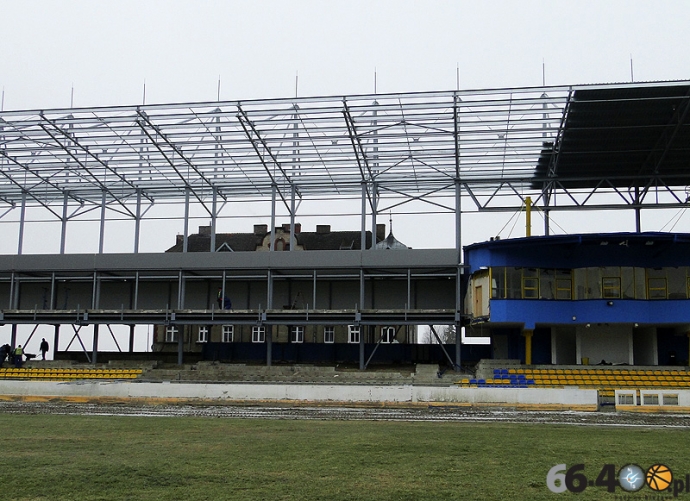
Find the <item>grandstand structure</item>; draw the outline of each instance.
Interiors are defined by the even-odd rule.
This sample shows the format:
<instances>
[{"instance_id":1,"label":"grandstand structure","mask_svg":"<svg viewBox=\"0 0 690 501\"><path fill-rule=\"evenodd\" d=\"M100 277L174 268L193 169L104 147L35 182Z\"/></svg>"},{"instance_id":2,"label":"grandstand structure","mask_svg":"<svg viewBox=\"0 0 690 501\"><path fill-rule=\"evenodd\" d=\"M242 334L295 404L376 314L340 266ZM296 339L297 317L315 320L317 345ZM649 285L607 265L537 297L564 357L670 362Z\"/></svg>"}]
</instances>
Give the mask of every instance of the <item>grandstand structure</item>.
<instances>
[{"instance_id":1,"label":"grandstand structure","mask_svg":"<svg viewBox=\"0 0 690 501\"><path fill-rule=\"evenodd\" d=\"M544 213L544 234L549 236L552 211L627 210L634 216L636 232L642 232L642 210L687 207L690 173L689 81L660 82L313 97L0 112L0 225L15 249L0 257L0 321L11 326L14 346L17 324L54 324L56 347L60 325L71 325L78 339L83 326L93 326L92 349L83 349L90 361L98 359L98 326L131 325L129 346L132 350L135 325L313 325L453 325L459 330L465 321L462 240L463 221L473 213L514 212L527 203ZM391 214L410 216L453 216L454 249L413 249L391 252L366 246L366 231L375 232L380 216ZM339 217L357 217L361 236L359 249L305 252L277 252L273 245L276 229L287 219L293 236L297 218L318 217L333 221ZM217 252L218 225L240 216L267 222L272 237L269 253ZM139 252L143 224L172 224L182 235L182 253ZM217 312L207 291L240 285L248 291L241 311ZM195 218L211 222L208 252L188 253L189 227ZM60 227L54 242L44 242L47 249L27 253L29 229L53 221ZM359 337L359 363L362 368L381 344L375 334ZM277 305L291 304L294 282L311 301L302 308L285 311ZM116 227L118 242L127 241L131 252L106 252L106 235ZM447 361L458 368L462 353L459 335L453 353L444 350ZM323 289L337 290L339 305L323 301ZM272 363L271 335L266 337L265 361ZM186 343L180 336L177 361L182 362ZM87 226L92 232L74 231Z\"/></svg>"}]
</instances>

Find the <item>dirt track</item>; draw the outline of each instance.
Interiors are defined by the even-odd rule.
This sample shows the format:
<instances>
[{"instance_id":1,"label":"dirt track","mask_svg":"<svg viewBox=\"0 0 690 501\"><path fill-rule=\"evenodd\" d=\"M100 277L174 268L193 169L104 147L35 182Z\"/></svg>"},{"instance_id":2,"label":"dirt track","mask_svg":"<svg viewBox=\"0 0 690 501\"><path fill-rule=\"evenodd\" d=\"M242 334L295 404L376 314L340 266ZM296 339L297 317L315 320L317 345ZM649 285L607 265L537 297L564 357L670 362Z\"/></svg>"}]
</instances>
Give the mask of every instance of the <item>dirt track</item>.
<instances>
[{"instance_id":1,"label":"dirt track","mask_svg":"<svg viewBox=\"0 0 690 501\"><path fill-rule=\"evenodd\" d=\"M599 426L630 426L690 428L690 415L601 412L565 412L519 411L503 409L471 409L448 406L430 406L421 408L313 407L218 405L145 405L66 403L56 402L31 402L13 401L0 403L0 413L27 414L57 414L123 416L195 416L199 417L322 420L370 420L405 421L540 423Z\"/></svg>"}]
</instances>

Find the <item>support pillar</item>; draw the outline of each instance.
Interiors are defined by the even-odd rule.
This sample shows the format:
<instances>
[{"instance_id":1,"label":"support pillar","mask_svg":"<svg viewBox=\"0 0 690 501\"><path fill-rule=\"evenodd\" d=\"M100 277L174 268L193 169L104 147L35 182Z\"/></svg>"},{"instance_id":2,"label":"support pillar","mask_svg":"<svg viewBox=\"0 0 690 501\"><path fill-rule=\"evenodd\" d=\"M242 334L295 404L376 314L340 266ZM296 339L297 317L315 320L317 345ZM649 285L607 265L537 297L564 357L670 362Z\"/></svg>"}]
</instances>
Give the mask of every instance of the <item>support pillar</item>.
<instances>
[{"instance_id":1,"label":"support pillar","mask_svg":"<svg viewBox=\"0 0 690 501\"><path fill-rule=\"evenodd\" d=\"M295 223L296 201L296 186L292 183L291 190L291 196L290 219L290 252L294 251L296 246L295 229Z\"/></svg>"},{"instance_id":2,"label":"support pillar","mask_svg":"<svg viewBox=\"0 0 690 501\"><path fill-rule=\"evenodd\" d=\"M188 252L188 247L189 225L189 215L190 209L189 205L190 195L190 189L187 187L185 190L185 211L184 215L183 238L183 248L182 252L184 253Z\"/></svg>"},{"instance_id":3,"label":"support pillar","mask_svg":"<svg viewBox=\"0 0 690 501\"><path fill-rule=\"evenodd\" d=\"M183 365L184 337L185 325L181 325L181 330L178 330L178 365L181 366Z\"/></svg>"},{"instance_id":4,"label":"support pillar","mask_svg":"<svg viewBox=\"0 0 690 501\"><path fill-rule=\"evenodd\" d=\"M141 216L141 190L138 189L136 193L136 202L135 223L134 248L134 252L136 255L139 251L140 228Z\"/></svg>"},{"instance_id":5,"label":"support pillar","mask_svg":"<svg viewBox=\"0 0 690 501\"><path fill-rule=\"evenodd\" d=\"M59 346L59 340L60 324L55 324L54 327L53 349L53 354L54 352L53 358L56 359L57 357L58 350Z\"/></svg>"},{"instance_id":6,"label":"support pillar","mask_svg":"<svg viewBox=\"0 0 690 501\"><path fill-rule=\"evenodd\" d=\"M13 351L16 348L17 344L16 345L17 333L17 324L12 324L11 329L11 339L10 344Z\"/></svg>"},{"instance_id":7,"label":"support pillar","mask_svg":"<svg viewBox=\"0 0 690 501\"><path fill-rule=\"evenodd\" d=\"M104 250L104 238L105 224L106 202L106 192L104 189L102 193L101 208L100 220L99 237L99 254L102 254Z\"/></svg>"},{"instance_id":8,"label":"support pillar","mask_svg":"<svg viewBox=\"0 0 690 501\"><path fill-rule=\"evenodd\" d=\"M22 193L22 198L20 214L19 232L18 239L18 249L17 254L20 255L22 254L23 246L23 240L25 223L26 201L26 193L24 190Z\"/></svg>"},{"instance_id":9,"label":"support pillar","mask_svg":"<svg viewBox=\"0 0 690 501\"><path fill-rule=\"evenodd\" d=\"M273 325L265 326L265 330L266 342L266 364L269 368L272 364L272 335Z\"/></svg>"},{"instance_id":10,"label":"support pillar","mask_svg":"<svg viewBox=\"0 0 690 501\"><path fill-rule=\"evenodd\" d=\"M362 181L361 186L362 190L361 209L361 226L360 233L361 235L360 250L366 250L366 183Z\"/></svg>"},{"instance_id":11,"label":"support pillar","mask_svg":"<svg viewBox=\"0 0 690 501\"><path fill-rule=\"evenodd\" d=\"M462 355L461 356L462 336L462 329L460 321L456 321L455 324L456 341L455 344L455 371L460 373L461 369Z\"/></svg>"},{"instance_id":12,"label":"support pillar","mask_svg":"<svg viewBox=\"0 0 690 501\"><path fill-rule=\"evenodd\" d=\"M274 184L272 184L271 214L270 217L270 244L269 251L271 252L275 250L276 227L275 223L276 215L276 206L277 186Z\"/></svg>"},{"instance_id":13,"label":"support pillar","mask_svg":"<svg viewBox=\"0 0 690 501\"><path fill-rule=\"evenodd\" d=\"M533 330L529 329L525 329L522 334L525 339L525 365L532 365L532 344Z\"/></svg>"},{"instance_id":14,"label":"support pillar","mask_svg":"<svg viewBox=\"0 0 690 501\"><path fill-rule=\"evenodd\" d=\"M134 326L133 324L128 327L130 328L129 335L129 352L132 353L134 352L134 340L135 324ZM146 349L148 350L148 345Z\"/></svg>"},{"instance_id":15,"label":"support pillar","mask_svg":"<svg viewBox=\"0 0 690 501\"><path fill-rule=\"evenodd\" d=\"M60 254L65 254L66 238L67 221L68 199L68 195L69 194L65 193L63 203L63 211L61 221L61 235L60 250Z\"/></svg>"},{"instance_id":16,"label":"support pillar","mask_svg":"<svg viewBox=\"0 0 690 501\"><path fill-rule=\"evenodd\" d=\"M95 364L97 363L98 344L99 328L99 324L94 324L93 340L92 351L92 363Z\"/></svg>"},{"instance_id":17,"label":"support pillar","mask_svg":"<svg viewBox=\"0 0 690 501\"><path fill-rule=\"evenodd\" d=\"M216 236L217 214L217 188L213 185L212 196L211 233L210 244L210 252L216 252Z\"/></svg>"}]
</instances>

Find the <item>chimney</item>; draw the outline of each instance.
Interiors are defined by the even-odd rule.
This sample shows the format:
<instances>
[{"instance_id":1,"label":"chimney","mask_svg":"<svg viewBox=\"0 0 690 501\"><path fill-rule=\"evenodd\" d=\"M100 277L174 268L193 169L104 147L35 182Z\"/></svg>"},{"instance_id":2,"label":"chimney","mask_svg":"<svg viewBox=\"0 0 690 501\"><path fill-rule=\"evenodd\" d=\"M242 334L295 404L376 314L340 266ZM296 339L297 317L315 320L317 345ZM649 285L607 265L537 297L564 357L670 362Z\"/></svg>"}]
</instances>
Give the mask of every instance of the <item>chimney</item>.
<instances>
[{"instance_id":1,"label":"chimney","mask_svg":"<svg viewBox=\"0 0 690 501\"><path fill-rule=\"evenodd\" d=\"M208 226L199 226L199 229L198 234L201 235L211 235L211 227L210 225Z\"/></svg>"},{"instance_id":2,"label":"chimney","mask_svg":"<svg viewBox=\"0 0 690 501\"><path fill-rule=\"evenodd\" d=\"M262 236L268 233L268 226L265 224L255 224L253 227L253 233L258 236Z\"/></svg>"},{"instance_id":3,"label":"chimney","mask_svg":"<svg viewBox=\"0 0 690 501\"><path fill-rule=\"evenodd\" d=\"M323 234L330 233L331 229L330 225L317 225L316 228L316 233L319 234Z\"/></svg>"},{"instance_id":4,"label":"chimney","mask_svg":"<svg viewBox=\"0 0 690 501\"><path fill-rule=\"evenodd\" d=\"M385 224L377 224L376 227L376 241L377 243L386 239L386 229Z\"/></svg>"},{"instance_id":5,"label":"chimney","mask_svg":"<svg viewBox=\"0 0 690 501\"><path fill-rule=\"evenodd\" d=\"M290 223L285 223L283 224L282 225L282 230L287 233L291 232L290 231ZM299 234L301 231L301 223L295 223L294 227L295 229L295 234Z\"/></svg>"},{"instance_id":6,"label":"chimney","mask_svg":"<svg viewBox=\"0 0 690 501\"><path fill-rule=\"evenodd\" d=\"M180 234L177 234L176 237L176 244L178 244L178 245L183 243L183 240L184 236Z\"/></svg>"}]
</instances>

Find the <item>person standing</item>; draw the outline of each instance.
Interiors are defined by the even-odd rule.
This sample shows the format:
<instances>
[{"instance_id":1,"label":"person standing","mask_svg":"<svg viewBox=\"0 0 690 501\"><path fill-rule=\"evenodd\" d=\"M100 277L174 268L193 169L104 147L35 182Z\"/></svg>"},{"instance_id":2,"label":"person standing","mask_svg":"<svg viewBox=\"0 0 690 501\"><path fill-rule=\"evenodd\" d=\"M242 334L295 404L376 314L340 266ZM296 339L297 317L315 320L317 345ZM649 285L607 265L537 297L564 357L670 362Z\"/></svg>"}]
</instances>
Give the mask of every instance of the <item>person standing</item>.
<instances>
[{"instance_id":1,"label":"person standing","mask_svg":"<svg viewBox=\"0 0 690 501\"><path fill-rule=\"evenodd\" d=\"M46 353L49 351L49 345L47 341L43 338L41 343L40 345L40 349L42 356L42 360L45 360Z\"/></svg>"},{"instance_id":2,"label":"person standing","mask_svg":"<svg viewBox=\"0 0 690 501\"><path fill-rule=\"evenodd\" d=\"M14 364L16 368L21 368L23 360L22 361L23 355L23 350L21 345L19 345L15 348L14 353Z\"/></svg>"}]
</instances>

